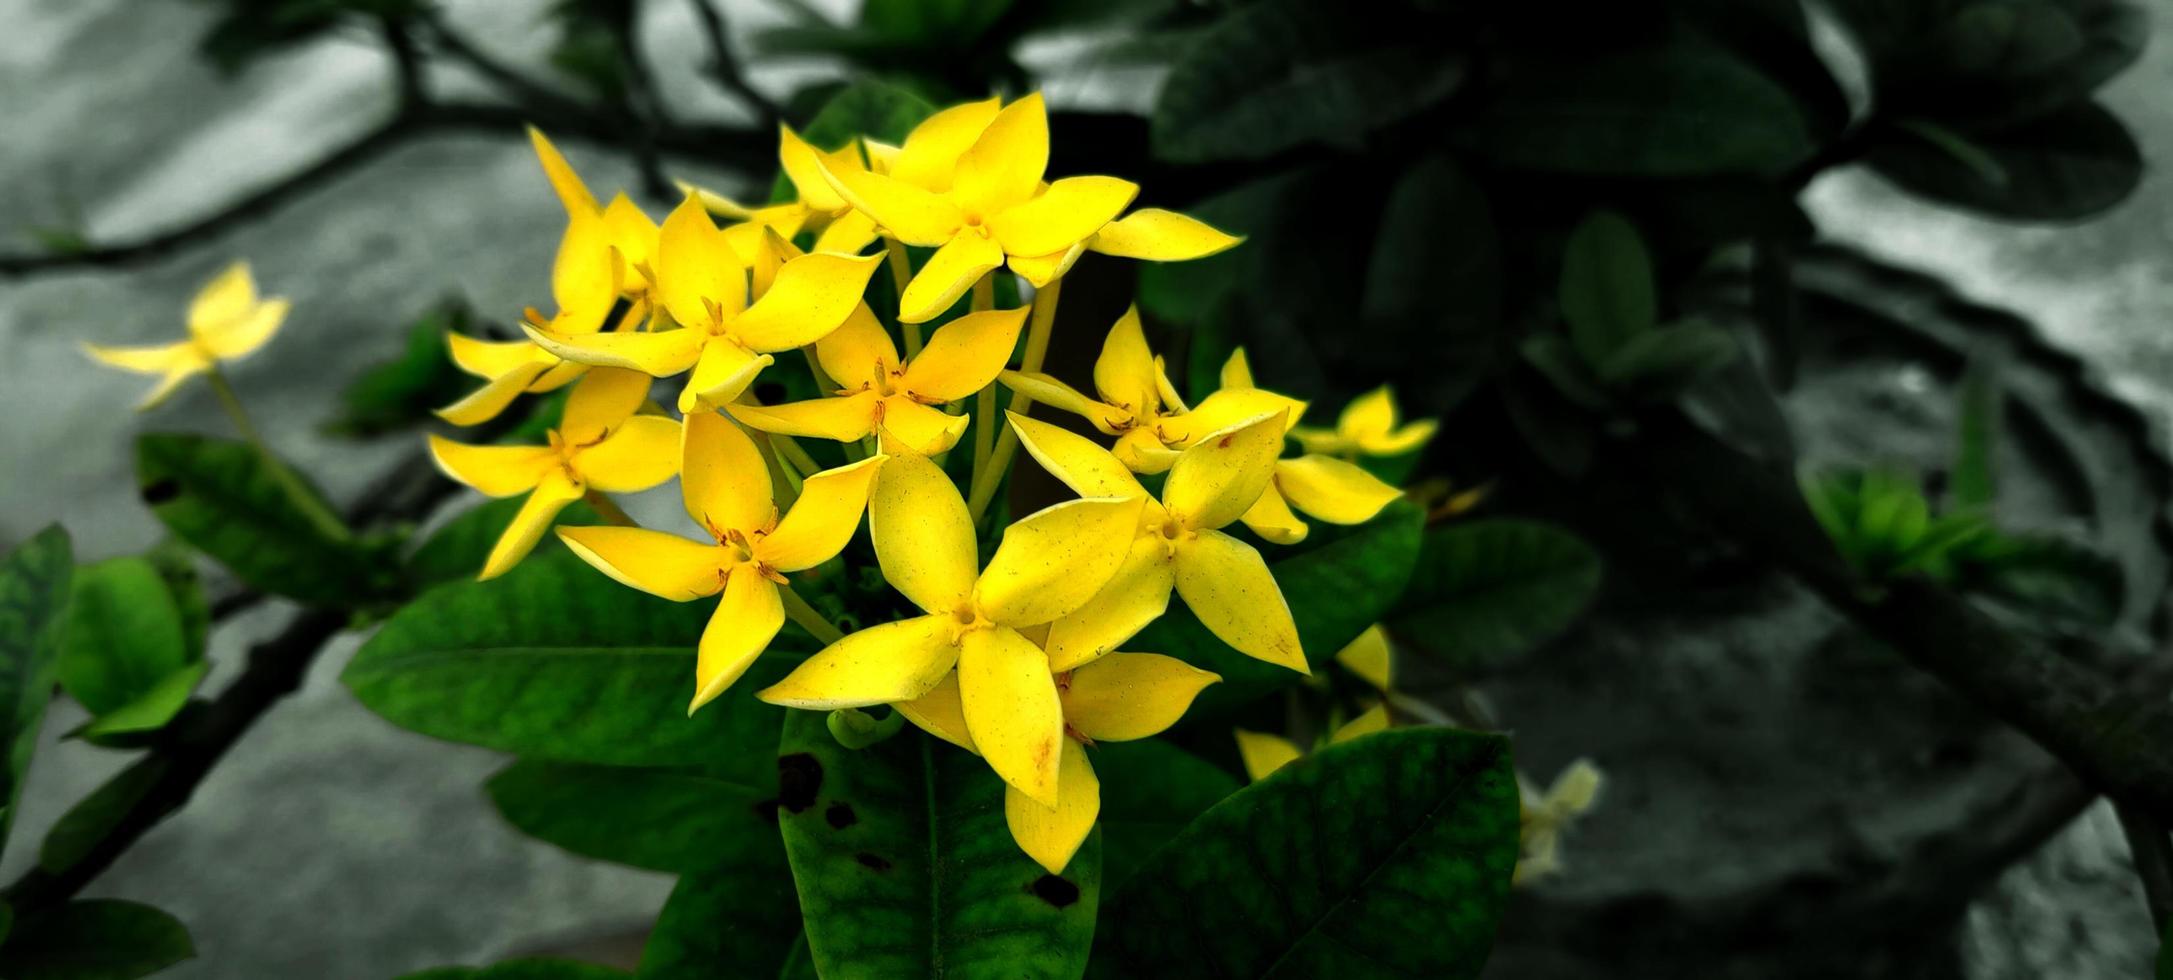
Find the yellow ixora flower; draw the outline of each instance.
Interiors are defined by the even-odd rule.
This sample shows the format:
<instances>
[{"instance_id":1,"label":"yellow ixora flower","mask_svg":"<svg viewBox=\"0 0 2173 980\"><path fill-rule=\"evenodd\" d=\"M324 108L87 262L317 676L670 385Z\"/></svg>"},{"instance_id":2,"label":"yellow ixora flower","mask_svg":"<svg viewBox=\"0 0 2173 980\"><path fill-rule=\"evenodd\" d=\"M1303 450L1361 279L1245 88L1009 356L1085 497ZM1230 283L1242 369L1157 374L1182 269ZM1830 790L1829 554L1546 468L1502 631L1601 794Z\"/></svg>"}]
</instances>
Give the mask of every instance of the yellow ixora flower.
<instances>
[{"instance_id":1,"label":"yellow ixora flower","mask_svg":"<svg viewBox=\"0 0 2173 980\"><path fill-rule=\"evenodd\" d=\"M1337 662L1386 697L1391 690L1391 653L1385 629L1376 623L1335 654ZM1250 779L1258 781L1305 754L1293 741L1281 735L1238 729L1234 732L1243 764ZM1389 728L1392 722L1385 699L1337 727L1328 738L1328 744L1336 744Z\"/></svg>"},{"instance_id":2,"label":"yellow ixora flower","mask_svg":"<svg viewBox=\"0 0 2173 980\"><path fill-rule=\"evenodd\" d=\"M729 405L732 416L757 429L778 434L855 441L882 428L913 451L926 455L952 449L968 426L969 416L948 414L935 407L962 400L993 383L1013 351L1028 310L1022 309L969 313L935 330L925 347L909 361L900 358L887 332L863 303L846 323L816 344L817 359L826 374L841 386L835 397L771 406Z\"/></svg>"},{"instance_id":3,"label":"yellow ixora flower","mask_svg":"<svg viewBox=\"0 0 2173 980\"><path fill-rule=\"evenodd\" d=\"M965 729L997 774L1028 797L1050 807L1058 804L1064 717L1048 656L1022 630L1059 619L1081 607L1118 571L1137 522L1143 498L1075 500L1049 507L1008 527L985 568L978 568L974 525L954 484L930 459L898 446L877 481L870 505L870 524L880 566L887 580L926 614L856 632L825 648L758 697L788 707L825 710L914 700L928 693L956 668Z\"/></svg>"},{"instance_id":4,"label":"yellow ixora flower","mask_svg":"<svg viewBox=\"0 0 2173 980\"><path fill-rule=\"evenodd\" d=\"M823 177L823 170L888 172L888 162L899 149L862 137L832 152L812 146L788 125L780 125L779 161L786 179L796 190L796 200L785 204L752 207L710 190L682 182L681 187L698 198L709 213L739 222L741 228L770 227L789 240L803 229L819 232L813 251L850 255L857 254L878 237L873 219L853 208ZM747 247L727 228L727 237L745 253Z\"/></svg>"},{"instance_id":5,"label":"yellow ixora flower","mask_svg":"<svg viewBox=\"0 0 2173 980\"><path fill-rule=\"evenodd\" d=\"M1601 770L1589 760L1580 758L1563 770L1549 788L1542 792L1519 772L1518 779L1521 811L1520 840L1522 856L1513 874L1513 883L1519 885L1560 871L1563 866L1560 856L1560 840L1565 830L1595 805L1605 782Z\"/></svg>"},{"instance_id":6,"label":"yellow ixora flower","mask_svg":"<svg viewBox=\"0 0 2173 980\"><path fill-rule=\"evenodd\" d=\"M913 324L939 315L984 274L1012 260L1014 270L1040 286L1054 267L1046 258L1062 255L1094 236L1119 215L1139 191L1134 183L1108 176L1069 177L1042 184L1050 153L1043 98L1036 92L998 110L995 99L952 108L926 120L909 136L888 176L868 170L819 168L838 195L901 243L937 249L903 291L899 319Z\"/></svg>"},{"instance_id":7,"label":"yellow ixora flower","mask_svg":"<svg viewBox=\"0 0 2173 980\"><path fill-rule=\"evenodd\" d=\"M716 413L697 413L684 422L682 492L687 513L710 537L706 543L655 530L617 526L561 527L557 534L576 554L620 583L669 600L685 602L722 593L722 598L699 642L695 692L689 713L721 694L756 661L783 625L785 614L779 586L789 584L786 575L826 562L841 550L857 530L877 469L888 458L880 455L808 476L793 507L781 517L774 501L768 469L759 449L742 429Z\"/></svg>"},{"instance_id":8,"label":"yellow ixora flower","mask_svg":"<svg viewBox=\"0 0 2173 980\"><path fill-rule=\"evenodd\" d=\"M190 377L211 371L218 362L239 360L265 345L275 334L291 309L285 298L260 298L247 261L234 263L199 290L190 303L186 317L187 339L167 344L143 346L108 346L84 344L84 351L98 362L128 371L159 376L158 382L136 407L141 411L157 406Z\"/></svg>"},{"instance_id":9,"label":"yellow ixora flower","mask_svg":"<svg viewBox=\"0 0 2173 980\"><path fill-rule=\"evenodd\" d=\"M1091 831L1099 811L1099 781L1086 752L1096 742L1122 742L1151 737L1176 724L1202 689L1222 678L1164 655L1145 653L1112 653L1096 662L1055 677L1066 737L1062 747L1057 801L1049 806L1007 785L1006 822L1022 850L1052 873L1061 873ZM970 751L978 751L965 721L956 676L951 676L919 698L894 705L895 709L928 732Z\"/></svg>"},{"instance_id":10,"label":"yellow ixora flower","mask_svg":"<svg viewBox=\"0 0 2173 980\"><path fill-rule=\"evenodd\" d=\"M1347 525L1362 523L1377 515L1385 506L1402 496L1402 492L1353 463L1334 457L1310 452L1304 455L1279 460L1267 490L1241 520L1264 539L1277 544L1295 544L1308 536L1310 528L1293 510L1329 523ZM1252 389L1255 385L1243 349L1239 347L1224 364L1221 373L1221 391Z\"/></svg>"},{"instance_id":11,"label":"yellow ixora flower","mask_svg":"<svg viewBox=\"0 0 2173 980\"><path fill-rule=\"evenodd\" d=\"M634 414L647 401L651 380L637 371L601 369L588 372L568 395L559 426L547 433L548 445L469 445L430 435L429 446L437 465L451 478L494 498L528 494L528 498L493 548L479 577L486 580L507 572L531 551L558 512L591 489L606 492L636 492L658 485L679 472L680 423L666 417Z\"/></svg>"},{"instance_id":12,"label":"yellow ixora flower","mask_svg":"<svg viewBox=\"0 0 2173 980\"><path fill-rule=\"evenodd\" d=\"M1009 420L1022 445L1053 475L1084 497L1136 499L1142 503L1121 570L1088 603L1052 623L1046 643L1052 665L1058 671L1084 665L1114 649L1164 612L1173 589L1213 634L1245 655L1304 673L1310 672L1287 601L1257 549L1220 530L1238 519L1265 490L1283 440L1284 415L1280 410L1210 434L1180 453L1169 471L1160 500L1155 500L1116 456L1081 435L1009 412Z\"/></svg>"},{"instance_id":13,"label":"yellow ixora flower","mask_svg":"<svg viewBox=\"0 0 2173 980\"><path fill-rule=\"evenodd\" d=\"M1308 452L1353 459L1363 456L1398 456L1417 450L1433 437L1438 424L1427 418L1399 426L1399 414L1390 388L1384 385L1353 399L1341 414L1334 430L1312 427L1296 427L1291 434Z\"/></svg>"},{"instance_id":14,"label":"yellow ixora flower","mask_svg":"<svg viewBox=\"0 0 2173 980\"><path fill-rule=\"evenodd\" d=\"M1217 391L1194 407L1187 407L1168 380L1160 359L1150 351L1136 307L1129 308L1110 330L1094 368L1094 385L1100 399L1090 398L1050 375L1007 370L999 376L1004 384L1036 401L1086 418L1104 433L1118 437L1113 453L1134 472L1152 474L1166 472L1178 457L1179 451L1209 433L1263 414L1287 410L1287 424L1294 424L1306 409L1306 403L1263 389L1248 386Z\"/></svg>"},{"instance_id":15,"label":"yellow ixora flower","mask_svg":"<svg viewBox=\"0 0 2173 980\"><path fill-rule=\"evenodd\" d=\"M655 256L655 293L677 329L636 332L562 334L528 325L529 338L554 355L594 365L628 368L661 378L689 372L677 404L686 414L718 407L737 399L773 359L770 354L812 343L833 331L853 312L878 259L824 254L802 255L771 233L763 238L770 250L785 252L766 265L760 257L752 264L732 250L695 197L689 196L665 220ZM759 298L749 305L750 272Z\"/></svg>"}]
</instances>

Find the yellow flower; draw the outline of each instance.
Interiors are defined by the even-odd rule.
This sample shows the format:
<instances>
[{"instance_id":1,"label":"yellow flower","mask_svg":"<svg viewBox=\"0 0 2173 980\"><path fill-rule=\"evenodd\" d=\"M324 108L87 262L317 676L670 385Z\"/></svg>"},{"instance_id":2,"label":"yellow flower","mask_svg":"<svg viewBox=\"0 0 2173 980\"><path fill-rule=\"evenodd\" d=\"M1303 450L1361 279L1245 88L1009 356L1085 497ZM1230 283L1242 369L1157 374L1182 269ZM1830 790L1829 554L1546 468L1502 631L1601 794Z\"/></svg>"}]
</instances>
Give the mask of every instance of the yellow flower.
<instances>
[{"instance_id":1,"label":"yellow flower","mask_svg":"<svg viewBox=\"0 0 2173 980\"><path fill-rule=\"evenodd\" d=\"M1259 781L1305 754L1294 742L1280 735L1236 728L1234 732L1242 762L1250 780ZM1376 705L1336 729L1328 739L1328 744L1337 744L1391 727L1386 705Z\"/></svg>"},{"instance_id":2,"label":"yellow flower","mask_svg":"<svg viewBox=\"0 0 2173 980\"><path fill-rule=\"evenodd\" d=\"M920 353L907 362L901 360L886 331L863 302L843 326L816 343L817 358L825 373L841 386L834 397L773 406L731 405L728 410L740 421L767 432L848 441L860 439L882 428L919 454L934 454L952 448L969 425L969 416L948 414L934 407L962 400L994 382L1014 349L1027 309L970 313L935 330Z\"/></svg>"},{"instance_id":3,"label":"yellow flower","mask_svg":"<svg viewBox=\"0 0 2173 980\"><path fill-rule=\"evenodd\" d=\"M1053 667L1061 671L1086 664L1113 649L1165 612L1173 589L1216 637L1248 656L1309 674L1294 620L1278 585L1255 548L1219 530L1235 521L1263 493L1282 442L1283 412L1277 411L1213 433L1182 452L1172 467L1158 502L1113 454L1078 434L1010 412L1009 419L1023 446L1051 473L1082 496L1136 499L1143 502L1122 570L1086 604L1051 625L1047 646Z\"/></svg>"},{"instance_id":4,"label":"yellow flower","mask_svg":"<svg viewBox=\"0 0 2173 980\"><path fill-rule=\"evenodd\" d=\"M1217 391L1195 407L1187 408L1168 380L1160 359L1149 350L1136 307L1129 308L1110 330L1094 368L1094 383L1100 400L1090 398L1049 375L1006 370L999 378L1004 384L1044 404L1085 417L1101 431L1118 437L1113 452L1134 472L1152 474L1168 471L1181 450L1205 435L1244 420L1277 411L1288 411L1287 424L1294 424L1306 409L1305 403L1266 390L1248 386Z\"/></svg>"},{"instance_id":5,"label":"yellow flower","mask_svg":"<svg viewBox=\"0 0 2173 980\"><path fill-rule=\"evenodd\" d=\"M698 413L685 420L681 487L688 515L709 534L710 542L692 541L678 535L628 526L562 527L557 533L576 554L618 582L666 599L684 602L722 593L722 598L699 642L695 692L689 714L722 693L759 657L782 626L785 616L779 585L788 583L785 574L810 568L834 557L857 530L877 469L887 457L877 456L809 476L792 508L780 518L765 461L752 440L732 422L714 413Z\"/></svg>"},{"instance_id":6,"label":"yellow flower","mask_svg":"<svg viewBox=\"0 0 2173 980\"><path fill-rule=\"evenodd\" d=\"M691 372L677 402L681 412L691 413L724 405L737 398L773 360L769 354L810 344L836 329L854 310L878 259L824 254L802 255L771 233L764 240L788 253L770 270L758 260L753 269L726 242L698 201L690 195L664 222L655 259L655 293L678 329L643 332L560 334L527 325L528 336L554 355L588 364L634 369L659 378ZM759 299L748 305L750 271Z\"/></svg>"},{"instance_id":7,"label":"yellow flower","mask_svg":"<svg viewBox=\"0 0 2173 980\"><path fill-rule=\"evenodd\" d=\"M1158 734L1178 721L1201 690L1222 678L1170 657L1146 653L1113 653L1094 663L1055 677L1066 737L1062 746L1057 799L1052 807L1008 786L1005 804L1007 823L1021 849L1052 873L1061 873L1093 828L1099 809L1099 781L1085 750L1094 743L1137 740ZM924 730L971 751L978 751L966 724L955 674L919 698L893 707Z\"/></svg>"},{"instance_id":8,"label":"yellow flower","mask_svg":"<svg viewBox=\"0 0 2173 980\"><path fill-rule=\"evenodd\" d=\"M1513 883L1520 884L1561 870L1559 841L1565 829L1594 806L1604 781L1601 771L1589 760L1580 758L1566 768L1543 794L1519 772L1518 779L1521 810L1520 840L1522 856L1513 874Z\"/></svg>"},{"instance_id":9,"label":"yellow flower","mask_svg":"<svg viewBox=\"0 0 2173 980\"><path fill-rule=\"evenodd\" d=\"M1241 517L1245 524L1264 539L1277 544L1295 544L1309 535L1309 527L1292 509L1317 519L1344 525L1364 523L1403 493L1352 462L1312 452L1300 457L1279 460L1267 492ZM1221 371L1221 391L1250 389L1255 386L1242 348L1233 352Z\"/></svg>"},{"instance_id":10,"label":"yellow flower","mask_svg":"<svg viewBox=\"0 0 2173 980\"><path fill-rule=\"evenodd\" d=\"M910 134L888 176L867 170L819 168L838 195L874 221L884 233L906 244L938 248L903 291L900 320L921 323L943 312L979 278L1006 263L1038 287L1054 267L1034 261L1062 255L1098 233L1124 210L1139 190L1132 182L1105 176L1070 177L1042 184L1050 152L1044 100L1035 92L998 111L995 99L954 107L929 118Z\"/></svg>"},{"instance_id":11,"label":"yellow flower","mask_svg":"<svg viewBox=\"0 0 2173 980\"><path fill-rule=\"evenodd\" d=\"M1335 658L1339 664L1380 692L1386 693L1391 689L1392 655L1386 631L1379 623L1369 627L1337 653Z\"/></svg>"},{"instance_id":12,"label":"yellow flower","mask_svg":"<svg viewBox=\"0 0 2173 980\"><path fill-rule=\"evenodd\" d=\"M848 255L857 254L878 237L873 219L853 208L823 177L822 170L887 172L887 159L899 151L871 140L856 140L835 151L823 151L808 143L789 126L780 125L780 164L787 180L796 189L797 199L786 204L752 207L710 190L681 182L681 188L696 196L711 214L741 222L743 227L770 226L788 240L803 228L819 232L814 251ZM748 248L736 239L731 243L747 255ZM870 159L863 161L863 144Z\"/></svg>"},{"instance_id":13,"label":"yellow flower","mask_svg":"<svg viewBox=\"0 0 2173 980\"><path fill-rule=\"evenodd\" d=\"M594 195L552 143L537 128L529 127L531 143L553 189L568 214L570 226L589 217L600 219L602 249L588 248L578 257L592 262L602 255L616 254L622 277L617 285L621 294L632 300L641 297L649 288L648 265L658 242L659 226L620 190L605 207L598 207Z\"/></svg>"},{"instance_id":14,"label":"yellow flower","mask_svg":"<svg viewBox=\"0 0 2173 980\"><path fill-rule=\"evenodd\" d=\"M159 381L136 407L144 411L162 402L187 378L210 371L218 362L238 360L260 348L274 336L290 310L287 299L259 297L247 262L236 262L199 290L188 308L186 323L188 339L163 345L117 347L85 344L85 353L101 363L132 372L159 375Z\"/></svg>"},{"instance_id":15,"label":"yellow flower","mask_svg":"<svg viewBox=\"0 0 2173 980\"><path fill-rule=\"evenodd\" d=\"M1415 451L1435 434L1437 422L1427 419L1399 426L1398 411L1389 387L1384 385L1354 399L1341 414L1334 430L1311 427L1297 427L1291 434L1309 452L1354 459L1360 456L1396 456Z\"/></svg>"},{"instance_id":16,"label":"yellow flower","mask_svg":"<svg viewBox=\"0 0 2173 980\"><path fill-rule=\"evenodd\" d=\"M870 524L879 563L887 580L926 614L859 631L825 648L777 684L759 693L761 700L790 707L824 710L915 700L931 691L956 667L965 728L999 777L1043 805L1057 805L1063 729L1062 706L1046 654L1020 630L1056 620L1080 608L1118 571L1137 520L1143 498L1074 500L1042 510L1010 526L984 569L977 570L975 532L966 505L947 476L927 458L898 446L878 479L870 504Z\"/></svg>"},{"instance_id":17,"label":"yellow flower","mask_svg":"<svg viewBox=\"0 0 2173 980\"><path fill-rule=\"evenodd\" d=\"M589 371L568 395L559 427L548 432L546 446L468 445L430 435L429 446L439 468L453 479L492 497L529 496L492 550L479 577L486 580L505 573L529 553L559 511L592 488L604 492L638 492L660 484L679 472L680 423L665 417L634 414L647 399L651 380L638 372L606 369Z\"/></svg>"}]
</instances>

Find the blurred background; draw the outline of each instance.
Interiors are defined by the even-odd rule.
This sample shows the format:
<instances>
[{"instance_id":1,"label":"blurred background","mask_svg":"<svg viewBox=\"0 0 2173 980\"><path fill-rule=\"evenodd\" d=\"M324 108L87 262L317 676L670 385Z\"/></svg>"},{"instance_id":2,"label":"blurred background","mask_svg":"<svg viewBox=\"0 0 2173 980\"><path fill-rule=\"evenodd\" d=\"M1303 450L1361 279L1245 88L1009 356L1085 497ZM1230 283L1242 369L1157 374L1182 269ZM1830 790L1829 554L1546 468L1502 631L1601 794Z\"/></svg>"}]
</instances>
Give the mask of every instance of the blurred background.
<instances>
[{"instance_id":1,"label":"blurred background","mask_svg":"<svg viewBox=\"0 0 2173 980\"><path fill-rule=\"evenodd\" d=\"M1754 622L1614 600L1606 619L1554 645L1559 658L1480 687L1517 734L1519 763L1542 776L1583 755L1615 777L1609 795L1565 847L1566 872L1525 896L1491 968L1496 977L1669 975L1703 945L1745 976L1772 976L1808 942L1865 957L1862 972L1784 975L1947 976L1977 979L2143 976L2157 946L2117 824L2103 802L2014 837L2013 853L1956 855L1942 841L2027 806L2017 775L2045 769L2044 756L2011 734L1974 738L1912 779L1875 754L1934 752L1872 714L1838 673L1803 658L1848 661L1831 614L1797 596L1762 595ZM371 442L325 434L335 384L406 347L409 325L452 300L501 325L547 297L549 261L564 221L519 131L518 111L402 136L211 229L117 261L7 269L0 296L0 544L61 519L85 560L144 550L162 531L134 499L130 437L140 429L225 432L211 392L192 386L148 419L130 411L144 379L93 369L78 345L158 342L174 335L193 289L235 258L250 259L266 292L292 298L296 311L278 341L232 372L270 441L345 501L413 449L406 437ZM200 953L172 977L384 977L420 967L564 948L628 955L669 891L670 878L575 858L506 829L478 787L504 759L398 731L360 707L335 681L358 639L348 636L318 661L304 690L269 713L177 816L157 829L86 893L151 901L188 923ZM396 110L395 63L371 32L348 24L285 43L209 49L249 63L229 72L198 43L248 5L132 0L0 0L0 255L64 254L78 243L130 242L192 221L337 154ZM2051 351L2074 355L2070 383L2139 408L2158 459L2173 395L2173 185L2155 166L2123 202L2089 221L2016 222L1927 203L1859 164L1820 173L1799 198L1845 287L1862 258L1930 279L1867 278L1889 309L2005 311ZM1152 114L1185 20L1160 36L1120 17L1059 19L1005 51L1049 96L1057 144L1104 139L1109 119ZM641 3L635 26L659 100L686 126L752 127L757 136L716 152L670 151L663 170L760 200L774 144L746 100L707 78L714 64L700 1ZM442 23L487 58L428 58L427 84L438 98L511 105L479 64L504 66L580 98L582 62L553 0L446 0ZM764 33L857 17L857 0L709 0L752 88L791 115L798 91L861 69L833 53L764 53ZM1868 380L1837 372L1791 407L1802 443L1843 455L1867 424L1941 432L1945 396L1934 379L1899 366ZM36 840L70 802L120 768L122 756L60 737L84 718L65 702L53 709L17 822L20 840ZM2158 17L2141 60L2098 92L2154 164L2173 157L2173 17ZM655 215L670 203L644 181L638 148L577 131L553 133L593 188L625 187ZM243 613L214 635L212 690L292 611L276 601ZM1908 924L1818 920L1835 895L1880 886L1909 892ZM1812 19L1812 42L1844 88L1865 86L1865 68L1828 17ZM1770 924L1699 933L1699 924L1747 903ZM1265 384L1296 351L1255 350ZM1453 455L1466 436L1451 422L1434 452ZM10 879L36 857L16 847L0 869Z\"/></svg>"}]
</instances>

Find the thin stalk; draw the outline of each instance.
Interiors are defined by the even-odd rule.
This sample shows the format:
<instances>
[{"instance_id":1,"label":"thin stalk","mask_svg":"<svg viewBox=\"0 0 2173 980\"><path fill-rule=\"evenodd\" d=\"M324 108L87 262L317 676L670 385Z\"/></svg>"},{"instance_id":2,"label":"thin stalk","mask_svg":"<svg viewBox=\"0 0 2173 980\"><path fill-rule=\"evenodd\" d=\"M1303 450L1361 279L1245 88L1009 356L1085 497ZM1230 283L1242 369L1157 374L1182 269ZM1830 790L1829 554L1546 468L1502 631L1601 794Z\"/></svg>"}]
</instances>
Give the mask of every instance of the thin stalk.
<instances>
[{"instance_id":1,"label":"thin stalk","mask_svg":"<svg viewBox=\"0 0 2173 980\"><path fill-rule=\"evenodd\" d=\"M247 414L237 395L218 367L214 366L207 373L207 380L243 439L256 451L283 492L307 520L321 533L333 541L351 540L352 531L272 452Z\"/></svg>"},{"instance_id":2,"label":"thin stalk","mask_svg":"<svg viewBox=\"0 0 2173 980\"><path fill-rule=\"evenodd\" d=\"M639 527L640 525L629 515L608 495L598 490L591 488L584 493L584 502L608 523L622 527Z\"/></svg>"},{"instance_id":3,"label":"thin stalk","mask_svg":"<svg viewBox=\"0 0 2173 980\"><path fill-rule=\"evenodd\" d=\"M833 624L817 611L788 584L779 586L785 611L789 619L806 630L825 646L835 643L844 638L844 634Z\"/></svg>"},{"instance_id":4,"label":"thin stalk","mask_svg":"<svg viewBox=\"0 0 2173 980\"><path fill-rule=\"evenodd\" d=\"M894 282L898 300L902 303L907 286L911 279L910 261L903 243L894 238L885 238L887 263ZM922 326L918 323L900 323L905 343L905 358L910 359L918 355L923 345Z\"/></svg>"},{"instance_id":5,"label":"thin stalk","mask_svg":"<svg viewBox=\"0 0 2173 980\"><path fill-rule=\"evenodd\" d=\"M800 475L790 464L780 459L772 434L762 433L757 443L771 477L771 482L776 505L781 512L789 511L798 498L802 485Z\"/></svg>"},{"instance_id":6,"label":"thin stalk","mask_svg":"<svg viewBox=\"0 0 2173 980\"><path fill-rule=\"evenodd\" d=\"M973 466L970 484L976 486L985 478L991 455L995 414L996 384L990 383L976 394L975 417L971 427L973 435ZM993 270L974 281L971 294L971 312L980 312L993 309L994 301Z\"/></svg>"},{"instance_id":7,"label":"thin stalk","mask_svg":"<svg viewBox=\"0 0 2173 980\"><path fill-rule=\"evenodd\" d=\"M1045 359L1060 298L1061 277L1037 291L1033 299L1026 344L1022 357L1021 372L1039 372ZM996 437L991 466L986 473L976 469L969 502L969 514L977 523L992 501L1001 474L1009 465L1017 449L1017 437L1008 425ZM1010 410L1023 415L1032 407L1032 397L1022 392L1014 392Z\"/></svg>"},{"instance_id":8,"label":"thin stalk","mask_svg":"<svg viewBox=\"0 0 2173 980\"><path fill-rule=\"evenodd\" d=\"M810 343L801 348L813 379L818 391L826 393L837 390L838 386L834 379L830 378L820 364L815 345Z\"/></svg>"},{"instance_id":9,"label":"thin stalk","mask_svg":"<svg viewBox=\"0 0 2173 980\"><path fill-rule=\"evenodd\" d=\"M780 456L798 470L797 475L803 479L820 471L821 467L797 442L793 437L774 433L769 436L779 452Z\"/></svg>"}]
</instances>

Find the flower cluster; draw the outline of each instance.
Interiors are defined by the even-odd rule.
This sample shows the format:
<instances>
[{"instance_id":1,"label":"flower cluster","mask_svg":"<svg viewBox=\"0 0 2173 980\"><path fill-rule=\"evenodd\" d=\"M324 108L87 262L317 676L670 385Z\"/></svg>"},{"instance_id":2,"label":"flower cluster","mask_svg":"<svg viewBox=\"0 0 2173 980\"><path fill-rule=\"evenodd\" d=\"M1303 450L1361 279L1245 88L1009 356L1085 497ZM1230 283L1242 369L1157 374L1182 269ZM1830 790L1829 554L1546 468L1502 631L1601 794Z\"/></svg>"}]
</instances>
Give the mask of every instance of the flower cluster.
<instances>
[{"instance_id":1,"label":"flower cluster","mask_svg":"<svg viewBox=\"0 0 2173 980\"><path fill-rule=\"evenodd\" d=\"M1306 404L1255 386L1240 351L1224 370L1222 389L1188 407L1130 311L1109 330L1088 396L1041 371L1062 278L1084 251L1155 261L1198 259L1239 241L1181 213L1130 208L1138 186L1111 176L1046 177L1050 141L1040 96L992 99L938 111L894 147L867 138L825 151L783 128L778 157L797 200L751 208L697 187L659 224L622 194L602 205L540 132L533 145L569 219L552 271L553 311L527 310L524 340L449 339L454 362L486 383L439 414L462 426L491 420L521 395L573 386L544 445L473 445L432 437L432 454L451 477L492 496L528 495L482 572L487 579L515 566L569 504L585 498L616 525L558 529L572 552L620 583L676 602L720 597L698 647L691 711L726 692L792 619L827 645L757 697L774 704L819 711L887 705L930 733L981 756L1008 786L1007 819L1024 851L1059 872L1094 826L1100 797L1087 746L1153 735L1174 724L1216 675L1167 656L1122 649L1178 596L1212 633L1246 655L1302 673L1310 670L1295 621L1262 554L1231 530L1240 523L1271 544L1302 540L1312 520L1364 522L1400 494L1351 461L1351 453L1413 449L1429 430L1397 427L1385 391L1361 401L1333 434L1299 428ZM918 613L843 635L792 587L845 550L865 518L881 575ZM1019 447L1079 497L986 529L991 500ZM656 487L677 474L695 538L633 526L606 495ZM755 381L799 349L817 397L764 405ZM1025 415L1034 401L1085 417L1113 446ZM871 308L867 284L886 259L897 284L895 311ZM995 309L996 276L1014 275L1033 291L1030 307ZM943 465L970 435L974 468L963 489ZM649 400L653 379L681 378L670 410ZM922 335L970 292L970 309ZM1290 436L1319 451L1283 458ZM984 530L997 542L982 561Z\"/></svg>"}]
</instances>

